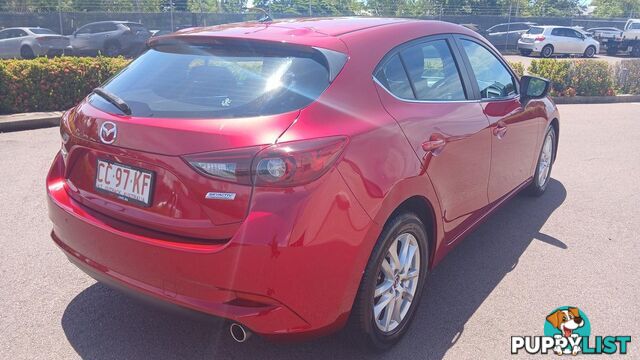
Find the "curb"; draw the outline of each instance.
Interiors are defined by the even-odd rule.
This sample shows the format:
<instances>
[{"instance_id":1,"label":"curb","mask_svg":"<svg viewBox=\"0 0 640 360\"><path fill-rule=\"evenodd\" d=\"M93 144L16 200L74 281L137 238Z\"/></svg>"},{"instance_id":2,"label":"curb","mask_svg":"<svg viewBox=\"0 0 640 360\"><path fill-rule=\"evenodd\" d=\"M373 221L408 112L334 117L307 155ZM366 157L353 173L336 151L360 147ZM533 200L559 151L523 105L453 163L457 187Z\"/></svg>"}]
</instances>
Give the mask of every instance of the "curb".
<instances>
[{"instance_id":1,"label":"curb","mask_svg":"<svg viewBox=\"0 0 640 360\"><path fill-rule=\"evenodd\" d=\"M35 129L59 126L61 116L63 112L37 112L35 113L28 113L5 115L0 115L0 133Z\"/></svg>"},{"instance_id":2,"label":"curb","mask_svg":"<svg viewBox=\"0 0 640 360\"><path fill-rule=\"evenodd\" d=\"M553 101L557 104L593 104L616 103L621 103L640 102L640 95L620 95L618 96L584 96L562 97L552 97Z\"/></svg>"}]
</instances>

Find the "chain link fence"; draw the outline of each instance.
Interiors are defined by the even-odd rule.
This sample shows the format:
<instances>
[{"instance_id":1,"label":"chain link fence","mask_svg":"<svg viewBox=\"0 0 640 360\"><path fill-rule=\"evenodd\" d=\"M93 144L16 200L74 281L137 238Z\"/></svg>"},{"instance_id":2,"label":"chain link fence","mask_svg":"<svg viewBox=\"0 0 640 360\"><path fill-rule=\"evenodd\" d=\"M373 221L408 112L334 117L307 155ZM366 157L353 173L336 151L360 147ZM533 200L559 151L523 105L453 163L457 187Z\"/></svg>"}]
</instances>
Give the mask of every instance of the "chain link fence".
<instances>
[{"instance_id":1,"label":"chain link fence","mask_svg":"<svg viewBox=\"0 0 640 360\"><path fill-rule=\"evenodd\" d=\"M581 15L586 9L576 0L563 1L561 7L551 7L547 1L511 0L489 0L485 3L462 0L455 5L452 0L433 1L429 0L0 0L0 28L21 26L50 28L65 35L72 34L74 30L88 23L107 20L129 21L142 23L150 30L174 31L186 27L212 25L257 19L263 15L258 12L247 12L245 8L255 6L267 10L274 19L298 17L343 16L391 16L441 20L461 24L481 32L501 23L530 22L542 25L580 26L586 29L596 27L622 27L628 18L603 18ZM630 10L628 15L633 16L634 12Z\"/></svg>"}]
</instances>

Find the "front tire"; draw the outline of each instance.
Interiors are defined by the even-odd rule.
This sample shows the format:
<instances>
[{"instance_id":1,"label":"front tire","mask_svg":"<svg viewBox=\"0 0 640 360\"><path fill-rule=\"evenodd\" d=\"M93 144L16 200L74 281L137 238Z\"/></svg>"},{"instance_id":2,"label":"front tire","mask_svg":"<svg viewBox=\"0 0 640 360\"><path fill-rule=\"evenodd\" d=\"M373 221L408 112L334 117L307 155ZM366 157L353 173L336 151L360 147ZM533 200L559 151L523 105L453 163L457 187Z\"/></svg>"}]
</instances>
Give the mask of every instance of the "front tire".
<instances>
[{"instance_id":1,"label":"front tire","mask_svg":"<svg viewBox=\"0 0 640 360\"><path fill-rule=\"evenodd\" d=\"M362 346L370 350L379 351L387 350L400 340L407 331L420 301L427 274L429 261L428 240L424 225L414 213L398 213L386 224L372 252L355 299L347 328L347 335Z\"/></svg>"},{"instance_id":2,"label":"front tire","mask_svg":"<svg viewBox=\"0 0 640 360\"><path fill-rule=\"evenodd\" d=\"M541 196L545 191L549 181L555 157L557 136L554 126L549 126L549 127L545 135L545 139L536 165L536 169L532 183L529 185L527 193L532 196Z\"/></svg>"},{"instance_id":3,"label":"front tire","mask_svg":"<svg viewBox=\"0 0 640 360\"><path fill-rule=\"evenodd\" d=\"M549 45L545 45L547 46L544 46L540 53L541 57L545 58L549 58L552 56L554 51L553 46Z\"/></svg>"},{"instance_id":4,"label":"front tire","mask_svg":"<svg viewBox=\"0 0 640 360\"><path fill-rule=\"evenodd\" d=\"M595 56L596 50L594 46L588 46L585 51L583 55L586 58L592 58Z\"/></svg>"},{"instance_id":5,"label":"front tire","mask_svg":"<svg viewBox=\"0 0 640 360\"><path fill-rule=\"evenodd\" d=\"M20 50L20 55L22 59L33 59L35 58L35 54L32 48L28 46L24 45Z\"/></svg>"}]
</instances>

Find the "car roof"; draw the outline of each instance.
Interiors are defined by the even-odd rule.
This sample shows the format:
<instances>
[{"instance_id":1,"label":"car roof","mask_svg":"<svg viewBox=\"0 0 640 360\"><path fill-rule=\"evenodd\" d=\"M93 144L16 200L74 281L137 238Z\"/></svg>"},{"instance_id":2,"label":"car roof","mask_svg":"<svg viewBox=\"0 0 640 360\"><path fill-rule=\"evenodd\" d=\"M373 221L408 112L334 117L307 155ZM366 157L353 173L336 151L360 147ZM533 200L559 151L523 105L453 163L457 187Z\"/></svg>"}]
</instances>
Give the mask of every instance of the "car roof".
<instances>
[{"instance_id":1,"label":"car roof","mask_svg":"<svg viewBox=\"0 0 640 360\"><path fill-rule=\"evenodd\" d=\"M412 21L411 19L391 18L351 17L327 17L325 18L307 18L285 19L268 22L260 22L254 21L219 25L207 27L193 28L186 29L179 32L217 36L224 34L231 34L239 31L248 34L254 31L262 31L277 28L282 28L292 30L299 30L312 31L316 33L331 36L338 36L347 33L362 30L373 27L403 22L408 22Z\"/></svg>"},{"instance_id":2,"label":"car roof","mask_svg":"<svg viewBox=\"0 0 640 360\"><path fill-rule=\"evenodd\" d=\"M99 22L94 22L88 23L82 26L84 26L98 24L104 24L108 23L113 24L130 24L128 23L135 24L141 24L139 23L138 23L130 21L97 21Z\"/></svg>"},{"instance_id":3,"label":"car roof","mask_svg":"<svg viewBox=\"0 0 640 360\"><path fill-rule=\"evenodd\" d=\"M346 36L355 36L367 41L374 41L367 36L375 29L376 34L385 33L393 34L398 31L405 31L411 28L421 28L428 27L434 30L434 33L450 33L473 34L476 33L457 24L437 21L400 18L348 17L331 17L329 18L311 18L289 19L266 22L254 21L184 29L173 33L156 37L150 41L152 46L170 39L190 39L194 41L212 37L241 40L272 41L318 47L339 51L346 52L346 44L340 39Z\"/></svg>"}]
</instances>

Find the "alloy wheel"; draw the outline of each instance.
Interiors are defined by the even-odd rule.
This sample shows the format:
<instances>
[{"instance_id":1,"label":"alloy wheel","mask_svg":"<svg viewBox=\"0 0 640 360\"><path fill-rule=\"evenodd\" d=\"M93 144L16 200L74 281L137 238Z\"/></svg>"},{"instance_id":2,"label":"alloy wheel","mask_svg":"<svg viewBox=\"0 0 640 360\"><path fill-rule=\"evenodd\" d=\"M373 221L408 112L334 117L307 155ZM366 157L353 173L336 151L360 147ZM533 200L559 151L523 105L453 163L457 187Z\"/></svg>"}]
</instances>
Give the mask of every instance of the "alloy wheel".
<instances>
[{"instance_id":1,"label":"alloy wheel","mask_svg":"<svg viewBox=\"0 0 640 360\"><path fill-rule=\"evenodd\" d=\"M549 175L552 162L553 148L553 132L548 132L546 137L540 157L538 168L538 177L537 181L539 186L543 186L548 180Z\"/></svg>"},{"instance_id":2,"label":"alloy wheel","mask_svg":"<svg viewBox=\"0 0 640 360\"><path fill-rule=\"evenodd\" d=\"M419 244L415 236L409 233L402 233L395 238L389 248L379 270L374 295L374 303L373 310L374 320L378 329L384 333L389 333L396 329L405 318L410 308L417 290L420 274L420 253Z\"/></svg>"}]
</instances>

